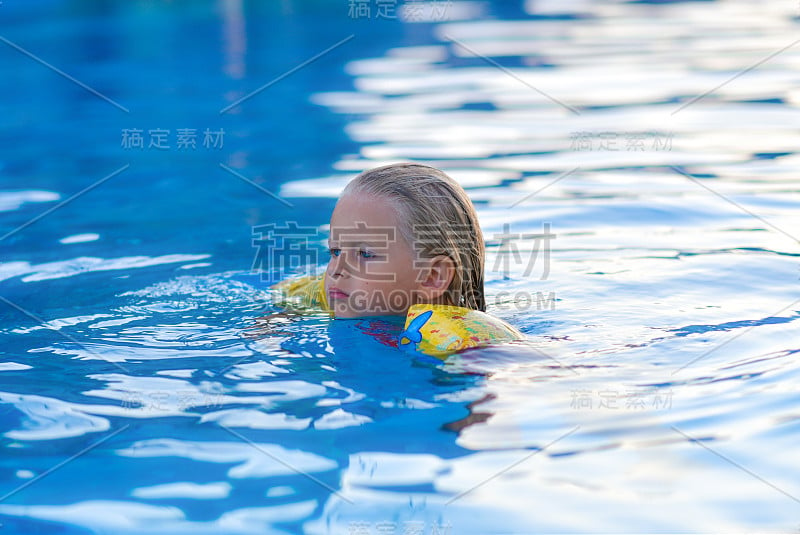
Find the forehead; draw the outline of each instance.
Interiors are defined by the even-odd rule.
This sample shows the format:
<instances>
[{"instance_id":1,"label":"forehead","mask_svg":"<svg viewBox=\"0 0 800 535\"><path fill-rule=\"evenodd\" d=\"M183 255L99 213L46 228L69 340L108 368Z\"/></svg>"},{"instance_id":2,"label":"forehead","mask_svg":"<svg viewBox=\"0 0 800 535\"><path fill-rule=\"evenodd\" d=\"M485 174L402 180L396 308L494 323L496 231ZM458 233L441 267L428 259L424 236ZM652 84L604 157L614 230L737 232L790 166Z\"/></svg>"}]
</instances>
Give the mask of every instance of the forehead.
<instances>
[{"instance_id":1,"label":"forehead","mask_svg":"<svg viewBox=\"0 0 800 535\"><path fill-rule=\"evenodd\" d=\"M383 228L396 228L400 221L399 215L395 206L384 197L358 193L351 193L340 198L332 214L330 223L332 231L335 227L343 228L355 227L357 222L362 223L368 227Z\"/></svg>"},{"instance_id":2,"label":"forehead","mask_svg":"<svg viewBox=\"0 0 800 535\"><path fill-rule=\"evenodd\" d=\"M387 244L402 241L400 231L400 216L395 206L384 197L358 193L350 193L339 199L332 215L330 223L330 239L342 244L349 243Z\"/></svg>"}]
</instances>

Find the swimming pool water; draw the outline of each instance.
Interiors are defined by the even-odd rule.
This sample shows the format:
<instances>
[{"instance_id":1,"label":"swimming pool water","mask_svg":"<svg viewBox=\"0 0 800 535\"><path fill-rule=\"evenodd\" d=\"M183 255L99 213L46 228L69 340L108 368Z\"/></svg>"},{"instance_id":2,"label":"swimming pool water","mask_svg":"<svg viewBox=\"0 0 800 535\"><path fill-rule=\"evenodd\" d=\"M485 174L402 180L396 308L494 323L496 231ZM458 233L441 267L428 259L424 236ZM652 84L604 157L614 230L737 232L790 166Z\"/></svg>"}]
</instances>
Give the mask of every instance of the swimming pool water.
<instances>
[{"instance_id":1,"label":"swimming pool water","mask_svg":"<svg viewBox=\"0 0 800 535\"><path fill-rule=\"evenodd\" d=\"M800 524L800 464L795 450L800 432L800 247L800 128L800 7L790 2L453 1L407 2L107 2L45 0L0 5L0 351L0 523L5 533L269 533L422 534L578 532L795 532ZM488 243L487 286L490 312L521 328L529 341L467 352L442 363L391 348L396 320L270 319L269 283L282 275L275 262L291 259L298 270L323 265L327 220L343 184L362 169L409 158L442 167L465 186L475 202ZM300 240L302 255L292 255L288 238Z\"/></svg>"}]
</instances>

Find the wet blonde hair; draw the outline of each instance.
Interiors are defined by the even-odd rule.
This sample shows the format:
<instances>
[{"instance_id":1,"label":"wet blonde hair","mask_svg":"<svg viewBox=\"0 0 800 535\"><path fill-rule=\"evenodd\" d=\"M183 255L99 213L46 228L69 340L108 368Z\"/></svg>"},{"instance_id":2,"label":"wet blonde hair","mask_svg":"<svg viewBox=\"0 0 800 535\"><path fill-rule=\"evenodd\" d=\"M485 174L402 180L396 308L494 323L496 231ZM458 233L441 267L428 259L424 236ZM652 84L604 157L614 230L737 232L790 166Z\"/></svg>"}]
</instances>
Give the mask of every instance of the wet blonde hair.
<instances>
[{"instance_id":1,"label":"wet blonde hair","mask_svg":"<svg viewBox=\"0 0 800 535\"><path fill-rule=\"evenodd\" d=\"M485 311L484 276L485 245L475 209L467 194L459 184L441 170L425 165L413 163L398 163L367 170L360 174L346 186L342 195L357 193L378 196L387 199L397 210L401 221L399 231L421 258L432 258L439 255L445 255L451 258L455 265L455 274L444 296L447 304Z\"/></svg>"}]
</instances>

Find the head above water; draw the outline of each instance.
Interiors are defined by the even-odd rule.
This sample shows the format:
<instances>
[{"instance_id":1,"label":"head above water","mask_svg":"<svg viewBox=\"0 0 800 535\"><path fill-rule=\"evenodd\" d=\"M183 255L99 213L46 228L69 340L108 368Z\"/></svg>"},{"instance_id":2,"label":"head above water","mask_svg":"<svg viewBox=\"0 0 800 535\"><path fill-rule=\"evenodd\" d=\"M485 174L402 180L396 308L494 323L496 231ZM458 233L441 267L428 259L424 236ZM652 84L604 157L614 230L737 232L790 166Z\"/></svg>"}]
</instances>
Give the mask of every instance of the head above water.
<instances>
[{"instance_id":1,"label":"head above water","mask_svg":"<svg viewBox=\"0 0 800 535\"><path fill-rule=\"evenodd\" d=\"M398 163L365 171L352 180L344 190L331 219L331 259L326 278L326 289L343 290L338 294L334 291L332 307L336 316L351 317L358 315L403 314L412 303L429 302L460 306L485 311L484 282L485 246L475 210L467 194L457 182L439 169L417 163ZM339 240L343 228L363 227L367 219L373 228L361 228L368 234L374 234L377 227L384 229L394 245L387 257L362 249L354 249L349 259L340 259L346 249ZM387 302L386 307L363 304L361 314L336 314L337 294L341 310L345 310L345 297L352 297L356 290L364 292L365 298L372 296ZM354 272L361 273L362 285L354 284ZM393 281L383 283L380 278L390 271ZM381 258L385 259L384 271L379 267ZM354 267L356 262L364 263L360 270ZM390 302L392 291L396 297L394 305ZM402 292L409 298L403 301ZM376 291L385 295L374 295Z\"/></svg>"}]
</instances>

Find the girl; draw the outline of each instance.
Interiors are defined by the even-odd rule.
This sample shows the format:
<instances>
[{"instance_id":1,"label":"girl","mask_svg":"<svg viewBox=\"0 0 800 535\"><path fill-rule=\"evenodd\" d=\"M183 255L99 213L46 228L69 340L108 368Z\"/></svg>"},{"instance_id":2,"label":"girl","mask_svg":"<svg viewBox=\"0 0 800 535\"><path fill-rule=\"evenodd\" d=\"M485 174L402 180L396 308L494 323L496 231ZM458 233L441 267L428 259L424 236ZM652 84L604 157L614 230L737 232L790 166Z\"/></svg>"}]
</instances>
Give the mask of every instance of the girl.
<instances>
[{"instance_id":1,"label":"girl","mask_svg":"<svg viewBox=\"0 0 800 535\"><path fill-rule=\"evenodd\" d=\"M440 356L493 341L524 339L513 327L485 313L484 278L485 246L475 210L464 189L444 172L429 166L411 163L400 163L364 171L346 186L331 215L329 246L331 257L324 277L281 282L276 287L290 303L323 307L337 318L352 318L383 315L406 316L405 330L401 336L400 344L425 353Z\"/></svg>"}]
</instances>

